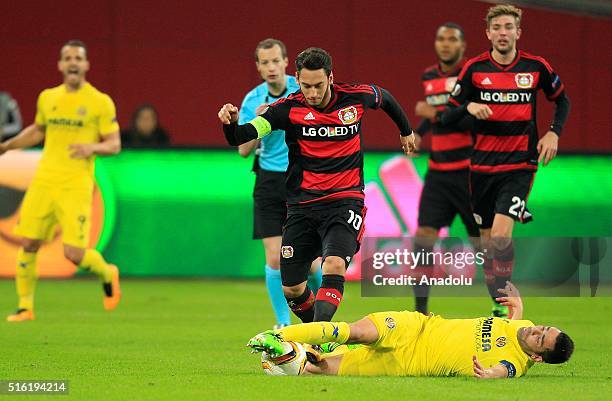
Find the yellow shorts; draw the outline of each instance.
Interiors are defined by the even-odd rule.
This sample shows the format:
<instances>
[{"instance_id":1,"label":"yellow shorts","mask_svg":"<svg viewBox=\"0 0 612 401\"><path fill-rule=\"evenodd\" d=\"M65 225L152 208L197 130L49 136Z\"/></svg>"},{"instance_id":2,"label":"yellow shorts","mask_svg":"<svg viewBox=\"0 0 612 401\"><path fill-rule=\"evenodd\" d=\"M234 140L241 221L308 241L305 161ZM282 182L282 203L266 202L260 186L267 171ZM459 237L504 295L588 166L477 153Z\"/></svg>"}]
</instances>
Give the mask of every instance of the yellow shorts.
<instances>
[{"instance_id":1,"label":"yellow shorts","mask_svg":"<svg viewBox=\"0 0 612 401\"><path fill-rule=\"evenodd\" d=\"M349 350L344 353L339 368L338 375L357 376L402 376L407 374L417 341L424 328L429 317L417 312L402 311L404 312L386 312L374 313L367 316L376 326L380 337L376 343Z\"/></svg>"},{"instance_id":2,"label":"yellow shorts","mask_svg":"<svg viewBox=\"0 0 612 401\"><path fill-rule=\"evenodd\" d=\"M89 244L93 190L89 188L57 188L33 182L28 189L22 204L18 223L13 232L25 238L49 241L54 237L55 227L58 223L62 230L63 243L74 247L87 248Z\"/></svg>"}]
</instances>

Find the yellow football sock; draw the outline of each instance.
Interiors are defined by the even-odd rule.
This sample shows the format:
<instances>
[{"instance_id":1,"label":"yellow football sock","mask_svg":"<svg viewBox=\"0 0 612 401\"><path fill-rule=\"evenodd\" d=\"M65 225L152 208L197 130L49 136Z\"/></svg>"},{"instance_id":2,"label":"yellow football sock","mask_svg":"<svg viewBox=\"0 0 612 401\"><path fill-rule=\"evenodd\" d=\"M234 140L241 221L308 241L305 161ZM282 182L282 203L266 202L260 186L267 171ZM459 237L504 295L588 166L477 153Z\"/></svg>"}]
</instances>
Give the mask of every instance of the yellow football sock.
<instances>
[{"instance_id":1,"label":"yellow football sock","mask_svg":"<svg viewBox=\"0 0 612 401\"><path fill-rule=\"evenodd\" d=\"M79 267L90 271L98 276L106 283L110 283L112 280L112 272L109 266L106 262L102 256L97 250L93 249L86 249L82 260Z\"/></svg>"},{"instance_id":2,"label":"yellow football sock","mask_svg":"<svg viewBox=\"0 0 612 401\"><path fill-rule=\"evenodd\" d=\"M321 344L329 342L345 343L348 339L350 334L349 324L345 322L324 322L315 322L288 326L278 330L282 337L286 341L294 341L302 343L315 344Z\"/></svg>"},{"instance_id":3,"label":"yellow football sock","mask_svg":"<svg viewBox=\"0 0 612 401\"><path fill-rule=\"evenodd\" d=\"M16 284L17 293L19 298L19 309L26 309L33 310L33 304L34 292L37 279L36 253L26 252L20 247L17 257Z\"/></svg>"}]
</instances>

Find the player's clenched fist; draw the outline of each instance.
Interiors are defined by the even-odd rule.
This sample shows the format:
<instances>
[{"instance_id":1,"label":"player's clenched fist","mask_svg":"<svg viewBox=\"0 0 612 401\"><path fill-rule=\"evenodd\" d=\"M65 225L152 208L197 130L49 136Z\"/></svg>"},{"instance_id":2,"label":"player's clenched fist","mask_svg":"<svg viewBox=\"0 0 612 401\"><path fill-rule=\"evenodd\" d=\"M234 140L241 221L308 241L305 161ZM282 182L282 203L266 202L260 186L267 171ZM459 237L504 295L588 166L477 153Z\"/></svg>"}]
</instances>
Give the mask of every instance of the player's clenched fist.
<instances>
[{"instance_id":1,"label":"player's clenched fist","mask_svg":"<svg viewBox=\"0 0 612 401\"><path fill-rule=\"evenodd\" d=\"M227 124L234 123L238 121L238 108L233 105L228 103L223 106L219 111L218 116L220 120L223 124Z\"/></svg>"},{"instance_id":2,"label":"player's clenched fist","mask_svg":"<svg viewBox=\"0 0 612 401\"><path fill-rule=\"evenodd\" d=\"M470 102L467 107L467 111L472 115L478 119L484 120L490 117L493 113L491 109L488 105L472 102Z\"/></svg>"},{"instance_id":3,"label":"player's clenched fist","mask_svg":"<svg viewBox=\"0 0 612 401\"><path fill-rule=\"evenodd\" d=\"M416 137L414 132L407 136L400 136L400 140L402 148L402 149L406 155L409 155L416 150Z\"/></svg>"}]
</instances>

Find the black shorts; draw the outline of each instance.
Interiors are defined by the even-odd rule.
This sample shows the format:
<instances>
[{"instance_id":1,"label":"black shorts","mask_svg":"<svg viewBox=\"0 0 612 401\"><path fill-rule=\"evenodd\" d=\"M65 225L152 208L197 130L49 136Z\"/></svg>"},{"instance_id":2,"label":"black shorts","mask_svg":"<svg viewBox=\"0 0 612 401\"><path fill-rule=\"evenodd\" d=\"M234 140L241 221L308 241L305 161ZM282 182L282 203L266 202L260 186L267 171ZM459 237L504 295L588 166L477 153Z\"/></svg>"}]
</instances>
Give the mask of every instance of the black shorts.
<instances>
[{"instance_id":1,"label":"black shorts","mask_svg":"<svg viewBox=\"0 0 612 401\"><path fill-rule=\"evenodd\" d=\"M289 208L286 222L283 228L283 234L281 250L281 261L280 265L282 284L286 286L294 286L307 280L307 276L313 260L322 255L323 261L328 256L339 256L345 261L347 267L355 253L359 250L361 238L365 228L364 221L366 210L363 201L350 199L323 203L315 206Z\"/></svg>"},{"instance_id":2,"label":"black shorts","mask_svg":"<svg viewBox=\"0 0 612 401\"><path fill-rule=\"evenodd\" d=\"M452 225L451 224L458 213L464 224L469 235L473 237L479 236L479 230L474 218L470 202L469 183L469 169L456 171L443 171L429 170L426 176L420 199L418 224L422 227L424 226L438 229Z\"/></svg>"},{"instance_id":3,"label":"black shorts","mask_svg":"<svg viewBox=\"0 0 612 401\"><path fill-rule=\"evenodd\" d=\"M523 223L526 223L532 220L532 216L526 206L528 196L532 186L535 173L531 171L520 170L494 174L487 174L471 172L470 177L472 207L476 221L482 229L488 229L492 227L494 215L499 214L505 215Z\"/></svg>"},{"instance_id":4,"label":"black shorts","mask_svg":"<svg viewBox=\"0 0 612 401\"><path fill-rule=\"evenodd\" d=\"M287 216L286 195L285 172L275 172L259 169L256 173L256 180L253 193L254 203L254 218L253 239L260 239L282 235L282 227Z\"/></svg>"}]
</instances>

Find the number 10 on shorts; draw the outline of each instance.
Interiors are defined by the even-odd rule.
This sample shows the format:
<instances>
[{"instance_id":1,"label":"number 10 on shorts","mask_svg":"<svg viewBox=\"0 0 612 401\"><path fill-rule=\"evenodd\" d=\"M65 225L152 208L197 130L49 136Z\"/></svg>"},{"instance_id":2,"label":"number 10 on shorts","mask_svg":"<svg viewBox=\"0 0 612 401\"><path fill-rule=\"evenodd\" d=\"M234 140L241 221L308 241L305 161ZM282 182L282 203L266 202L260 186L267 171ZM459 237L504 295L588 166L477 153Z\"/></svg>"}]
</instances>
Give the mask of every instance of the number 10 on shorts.
<instances>
[{"instance_id":1,"label":"number 10 on shorts","mask_svg":"<svg viewBox=\"0 0 612 401\"><path fill-rule=\"evenodd\" d=\"M363 222L363 220L362 216L349 209L349 211L348 209L350 215L348 220L346 221L350 224L358 231L359 231Z\"/></svg>"}]
</instances>

